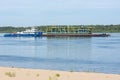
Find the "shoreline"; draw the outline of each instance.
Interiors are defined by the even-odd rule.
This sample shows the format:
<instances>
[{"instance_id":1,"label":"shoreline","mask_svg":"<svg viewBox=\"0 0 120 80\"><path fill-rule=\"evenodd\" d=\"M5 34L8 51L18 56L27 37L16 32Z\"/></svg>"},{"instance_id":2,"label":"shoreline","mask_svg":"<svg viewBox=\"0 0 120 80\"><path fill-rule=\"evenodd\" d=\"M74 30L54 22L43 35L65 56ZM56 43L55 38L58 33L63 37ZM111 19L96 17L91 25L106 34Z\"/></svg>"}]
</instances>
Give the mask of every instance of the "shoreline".
<instances>
[{"instance_id":1,"label":"shoreline","mask_svg":"<svg viewBox=\"0 0 120 80\"><path fill-rule=\"evenodd\" d=\"M120 80L120 74L107 74L103 73L87 72L71 72L73 71L69 72L65 71L49 70L35 69L21 68L5 67L0 67L0 80Z\"/></svg>"}]
</instances>

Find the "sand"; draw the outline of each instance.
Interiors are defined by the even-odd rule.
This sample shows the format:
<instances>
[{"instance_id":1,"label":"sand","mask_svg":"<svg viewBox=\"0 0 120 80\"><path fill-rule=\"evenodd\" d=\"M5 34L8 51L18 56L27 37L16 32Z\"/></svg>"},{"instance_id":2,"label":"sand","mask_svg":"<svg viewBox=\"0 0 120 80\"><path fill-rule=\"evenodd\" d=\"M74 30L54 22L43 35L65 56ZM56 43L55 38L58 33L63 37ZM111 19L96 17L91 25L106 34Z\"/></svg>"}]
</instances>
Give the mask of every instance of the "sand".
<instances>
[{"instance_id":1,"label":"sand","mask_svg":"<svg viewBox=\"0 0 120 80\"><path fill-rule=\"evenodd\" d=\"M0 67L0 80L120 80L120 75L118 74L110 74L98 73L82 72L69 72L63 71L47 70L31 69L16 68Z\"/></svg>"}]
</instances>

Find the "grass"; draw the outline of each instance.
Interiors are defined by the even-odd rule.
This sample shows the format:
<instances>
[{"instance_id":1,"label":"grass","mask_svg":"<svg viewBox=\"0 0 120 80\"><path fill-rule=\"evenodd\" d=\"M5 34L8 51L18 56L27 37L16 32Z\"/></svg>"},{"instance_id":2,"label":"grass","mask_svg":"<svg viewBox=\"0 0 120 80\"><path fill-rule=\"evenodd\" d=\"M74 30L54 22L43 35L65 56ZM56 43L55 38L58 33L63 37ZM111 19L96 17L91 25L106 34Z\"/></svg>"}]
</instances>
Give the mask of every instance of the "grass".
<instances>
[{"instance_id":1,"label":"grass","mask_svg":"<svg viewBox=\"0 0 120 80\"><path fill-rule=\"evenodd\" d=\"M37 74L35 75L38 77L41 75Z\"/></svg>"},{"instance_id":2,"label":"grass","mask_svg":"<svg viewBox=\"0 0 120 80\"><path fill-rule=\"evenodd\" d=\"M15 77L17 75L13 72L6 72L5 75L7 75L9 77Z\"/></svg>"},{"instance_id":3,"label":"grass","mask_svg":"<svg viewBox=\"0 0 120 80\"><path fill-rule=\"evenodd\" d=\"M54 77L49 76L49 80L58 80L58 77L60 77L60 73L59 75L58 73L53 76Z\"/></svg>"},{"instance_id":4,"label":"grass","mask_svg":"<svg viewBox=\"0 0 120 80\"><path fill-rule=\"evenodd\" d=\"M70 70L70 72L74 72L74 70Z\"/></svg>"},{"instance_id":5,"label":"grass","mask_svg":"<svg viewBox=\"0 0 120 80\"><path fill-rule=\"evenodd\" d=\"M57 72L56 77L60 77L60 73L59 75Z\"/></svg>"},{"instance_id":6,"label":"grass","mask_svg":"<svg viewBox=\"0 0 120 80\"><path fill-rule=\"evenodd\" d=\"M52 80L52 78L53 77L49 76L49 80Z\"/></svg>"}]
</instances>

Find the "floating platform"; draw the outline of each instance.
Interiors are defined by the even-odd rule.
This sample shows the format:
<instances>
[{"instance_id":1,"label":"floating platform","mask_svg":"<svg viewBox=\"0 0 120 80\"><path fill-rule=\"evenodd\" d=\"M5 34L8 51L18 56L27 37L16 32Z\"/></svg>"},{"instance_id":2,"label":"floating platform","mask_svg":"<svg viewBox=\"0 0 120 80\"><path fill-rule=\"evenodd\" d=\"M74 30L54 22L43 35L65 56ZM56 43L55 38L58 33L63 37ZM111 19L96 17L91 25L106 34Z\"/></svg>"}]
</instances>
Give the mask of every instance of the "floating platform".
<instances>
[{"instance_id":1,"label":"floating platform","mask_svg":"<svg viewBox=\"0 0 120 80\"><path fill-rule=\"evenodd\" d=\"M41 36L48 37L107 37L111 35L107 34L44 34Z\"/></svg>"}]
</instances>

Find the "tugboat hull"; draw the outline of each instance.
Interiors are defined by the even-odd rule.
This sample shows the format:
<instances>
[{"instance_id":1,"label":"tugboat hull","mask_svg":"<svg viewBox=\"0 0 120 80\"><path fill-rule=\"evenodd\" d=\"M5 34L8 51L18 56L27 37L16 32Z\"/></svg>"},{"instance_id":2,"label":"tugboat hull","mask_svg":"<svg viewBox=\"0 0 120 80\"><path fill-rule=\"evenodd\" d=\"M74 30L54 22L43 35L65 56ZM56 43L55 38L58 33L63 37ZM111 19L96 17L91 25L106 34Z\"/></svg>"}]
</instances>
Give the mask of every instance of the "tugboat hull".
<instances>
[{"instance_id":1,"label":"tugboat hull","mask_svg":"<svg viewBox=\"0 0 120 80\"><path fill-rule=\"evenodd\" d=\"M16 34L12 33L9 33L4 35L4 37L38 37L42 36L42 32L36 32L38 33L31 34L27 33L29 34L20 34L14 33Z\"/></svg>"}]
</instances>

